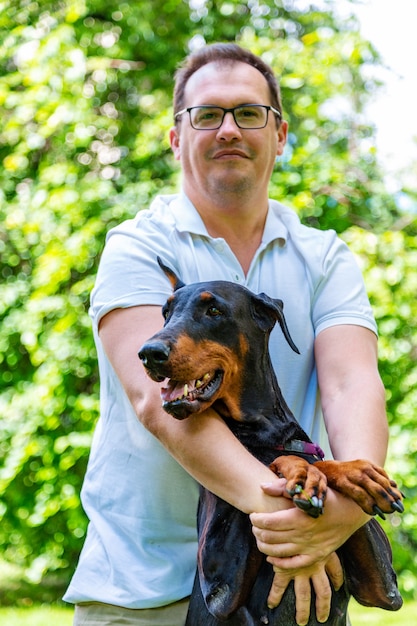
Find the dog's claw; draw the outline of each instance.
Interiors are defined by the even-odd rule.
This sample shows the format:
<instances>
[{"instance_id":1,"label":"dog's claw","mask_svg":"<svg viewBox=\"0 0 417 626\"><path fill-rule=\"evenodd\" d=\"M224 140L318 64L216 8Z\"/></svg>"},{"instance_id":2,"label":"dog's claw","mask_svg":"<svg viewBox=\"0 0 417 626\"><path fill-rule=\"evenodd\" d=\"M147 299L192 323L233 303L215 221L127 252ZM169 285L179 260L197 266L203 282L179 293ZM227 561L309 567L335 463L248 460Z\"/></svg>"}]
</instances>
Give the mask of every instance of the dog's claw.
<instances>
[{"instance_id":1,"label":"dog's claw","mask_svg":"<svg viewBox=\"0 0 417 626\"><path fill-rule=\"evenodd\" d=\"M323 499L315 495L310 497L305 493L302 485L297 484L294 489L288 491L292 498L295 505L302 510L312 517L316 518L323 513ZM301 494L304 495L304 498L297 498L296 496Z\"/></svg>"},{"instance_id":2,"label":"dog's claw","mask_svg":"<svg viewBox=\"0 0 417 626\"><path fill-rule=\"evenodd\" d=\"M293 501L296 506L302 510L306 511L308 513L311 508L311 504L308 500L294 498Z\"/></svg>"},{"instance_id":3,"label":"dog's claw","mask_svg":"<svg viewBox=\"0 0 417 626\"><path fill-rule=\"evenodd\" d=\"M320 501L318 497L317 496L313 496L311 499L311 503L313 507L318 508L323 508L320 505Z\"/></svg>"},{"instance_id":4,"label":"dog's claw","mask_svg":"<svg viewBox=\"0 0 417 626\"><path fill-rule=\"evenodd\" d=\"M384 521L386 518L384 512L376 505L373 506L373 511L375 515L379 515Z\"/></svg>"},{"instance_id":5,"label":"dog's claw","mask_svg":"<svg viewBox=\"0 0 417 626\"><path fill-rule=\"evenodd\" d=\"M391 505L394 510L400 513L403 513L405 509L404 510L404 506L401 501L402 500L396 500Z\"/></svg>"},{"instance_id":6,"label":"dog's claw","mask_svg":"<svg viewBox=\"0 0 417 626\"><path fill-rule=\"evenodd\" d=\"M310 517L317 518L323 513L322 509L313 505L312 502L307 500L294 498L293 501L296 506L300 509L307 513Z\"/></svg>"}]
</instances>

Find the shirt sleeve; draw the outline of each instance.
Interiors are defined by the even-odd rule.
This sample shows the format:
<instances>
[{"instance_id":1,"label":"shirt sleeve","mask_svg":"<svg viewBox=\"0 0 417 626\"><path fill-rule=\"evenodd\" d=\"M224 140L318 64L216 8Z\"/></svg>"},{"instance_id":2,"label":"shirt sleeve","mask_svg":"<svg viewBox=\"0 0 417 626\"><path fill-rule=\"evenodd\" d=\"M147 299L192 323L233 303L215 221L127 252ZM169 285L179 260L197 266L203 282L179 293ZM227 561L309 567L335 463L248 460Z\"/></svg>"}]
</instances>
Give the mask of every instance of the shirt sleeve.
<instances>
[{"instance_id":1,"label":"shirt sleeve","mask_svg":"<svg viewBox=\"0 0 417 626\"><path fill-rule=\"evenodd\" d=\"M367 294L362 274L354 256L345 243L332 231L327 231L323 236L320 264L314 283L314 288L312 306L312 317L316 336L323 330L334 325L345 324L362 325L377 334L377 327Z\"/></svg>"},{"instance_id":2,"label":"shirt sleeve","mask_svg":"<svg viewBox=\"0 0 417 626\"><path fill-rule=\"evenodd\" d=\"M170 284L157 262L158 255L175 271L176 265L172 243L173 231L169 224L160 222L157 228L151 211L143 211L133 220L128 220L108 233L100 262L95 285L91 295L90 316L97 326L101 318L113 309L144 305L153 305L162 306L171 292Z\"/></svg>"}]
</instances>

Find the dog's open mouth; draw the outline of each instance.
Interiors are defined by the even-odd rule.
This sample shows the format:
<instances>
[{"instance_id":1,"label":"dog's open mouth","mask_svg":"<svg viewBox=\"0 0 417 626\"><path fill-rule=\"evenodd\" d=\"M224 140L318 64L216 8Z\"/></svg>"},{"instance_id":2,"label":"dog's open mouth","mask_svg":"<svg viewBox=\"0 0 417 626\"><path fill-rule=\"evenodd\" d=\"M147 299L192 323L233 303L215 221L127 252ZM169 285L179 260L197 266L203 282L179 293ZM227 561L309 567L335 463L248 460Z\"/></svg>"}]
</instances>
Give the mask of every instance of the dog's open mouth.
<instances>
[{"instance_id":1,"label":"dog's open mouth","mask_svg":"<svg viewBox=\"0 0 417 626\"><path fill-rule=\"evenodd\" d=\"M168 386L161 389L161 395L164 410L178 418L182 419L192 413L202 410L201 404L211 402L214 396L219 389L223 379L223 372L220 370L214 370L205 374L197 379L185 382L180 382L173 379L169 379Z\"/></svg>"}]
</instances>

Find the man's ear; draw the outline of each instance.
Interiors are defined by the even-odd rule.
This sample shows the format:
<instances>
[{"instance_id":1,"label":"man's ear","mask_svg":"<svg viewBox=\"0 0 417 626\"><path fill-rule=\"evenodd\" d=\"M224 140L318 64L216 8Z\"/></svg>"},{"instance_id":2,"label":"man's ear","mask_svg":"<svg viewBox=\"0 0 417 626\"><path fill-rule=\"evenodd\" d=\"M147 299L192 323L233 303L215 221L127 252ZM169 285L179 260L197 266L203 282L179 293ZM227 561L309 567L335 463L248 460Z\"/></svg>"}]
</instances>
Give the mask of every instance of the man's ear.
<instances>
[{"instance_id":1,"label":"man's ear","mask_svg":"<svg viewBox=\"0 0 417 626\"><path fill-rule=\"evenodd\" d=\"M175 126L170 129L169 134L169 138L172 151L176 160L180 160L181 152L180 148L180 144L179 133L177 127L176 128Z\"/></svg>"},{"instance_id":2,"label":"man's ear","mask_svg":"<svg viewBox=\"0 0 417 626\"><path fill-rule=\"evenodd\" d=\"M288 127L288 122L284 120L282 120L278 129L277 130L277 136L278 140L277 145L277 156L281 156L283 154L285 146L287 141Z\"/></svg>"}]
</instances>

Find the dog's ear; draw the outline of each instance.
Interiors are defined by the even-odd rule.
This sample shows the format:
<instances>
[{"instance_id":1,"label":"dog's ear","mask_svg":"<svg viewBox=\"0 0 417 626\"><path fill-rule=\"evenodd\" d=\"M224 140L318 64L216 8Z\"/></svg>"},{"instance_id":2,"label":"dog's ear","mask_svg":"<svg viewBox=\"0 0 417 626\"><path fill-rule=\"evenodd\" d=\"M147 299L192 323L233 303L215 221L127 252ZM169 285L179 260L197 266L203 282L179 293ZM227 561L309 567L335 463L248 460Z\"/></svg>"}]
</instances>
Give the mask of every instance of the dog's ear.
<instances>
[{"instance_id":1,"label":"dog's ear","mask_svg":"<svg viewBox=\"0 0 417 626\"><path fill-rule=\"evenodd\" d=\"M263 293L252 296L252 316L260 328L265 332L270 332L273 328L276 322L278 321L282 330L283 334L293 351L299 354L299 351L292 339L287 326L283 311L284 306L282 300L278 299L274 299Z\"/></svg>"},{"instance_id":2,"label":"dog's ear","mask_svg":"<svg viewBox=\"0 0 417 626\"><path fill-rule=\"evenodd\" d=\"M163 263L162 259L158 256L157 259L159 265L169 279L173 289L173 291L175 291L185 285L173 271L172 269L171 269Z\"/></svg>"}]
</instances>

